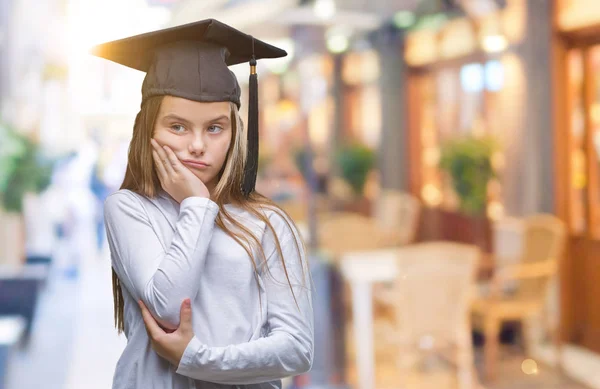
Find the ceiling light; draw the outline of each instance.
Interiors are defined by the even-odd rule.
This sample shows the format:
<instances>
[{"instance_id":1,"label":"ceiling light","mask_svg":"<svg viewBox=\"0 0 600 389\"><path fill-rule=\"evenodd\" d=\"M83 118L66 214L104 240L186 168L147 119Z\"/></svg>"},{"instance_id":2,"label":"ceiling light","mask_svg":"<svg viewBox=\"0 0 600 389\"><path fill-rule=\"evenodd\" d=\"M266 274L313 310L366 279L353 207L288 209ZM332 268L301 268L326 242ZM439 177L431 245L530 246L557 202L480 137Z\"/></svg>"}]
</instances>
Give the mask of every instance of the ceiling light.
<instances>
[{"instance_id":1,"label":"ceiling light","mask_svg":"<svg viewBox=\"0 0 600 389\"><path fill-rule=\"evenodd\" d=\"M324 20L328 20L332 18L335 14L336 10L336 6L334 0L316 0L314 4L314 12L316 16L320 19Z\"/></svg>"},{"instance_id":2,"label":"ceiling light","mask_svg":"<svg viewBox=\"0 0 600 389\"><path fill-rule=\"evenodd\" d=\"M347 50L349 46L349 38L341 34L331 35L331 36L327 38L327 47L330 52L338 54L343 52Z\"/></svg>"},{"instance_id":3,"label":"ceiling light","mask_svg":"<svg viewBox=\"0 0 600 389\"><path fill-rule=\"evenodd\" d=\"M503 35L497 34L495 35L488 35L484 37L482 42L482 46L485 51L489 53L495 53L500 52L504 50L508 47L508 41Z\"/></svg>"}]
</instances>

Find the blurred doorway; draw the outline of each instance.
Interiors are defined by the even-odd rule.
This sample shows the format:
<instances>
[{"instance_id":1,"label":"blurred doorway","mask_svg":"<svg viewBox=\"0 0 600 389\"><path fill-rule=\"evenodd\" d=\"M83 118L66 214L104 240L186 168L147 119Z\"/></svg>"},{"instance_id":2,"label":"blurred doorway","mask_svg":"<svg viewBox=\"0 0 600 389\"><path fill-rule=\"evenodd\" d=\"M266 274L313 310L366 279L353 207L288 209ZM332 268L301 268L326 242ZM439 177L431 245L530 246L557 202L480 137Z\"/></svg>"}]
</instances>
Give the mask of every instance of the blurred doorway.
<instances>
[{"instance_id":1,"label":"blurred doorway","mask_svg":"<svg viewBox=\"0 0 600 389\"><path fill-rule=\"evenodd\" d=\"M598 263L600 256L600 20L598 28L558 33L555 40L555 110L556 164L557 184L556 188L557 212L567 222L570 235L566 258L561 269L561 285L562 335L563 341L576 344L600 353L600 312L597 308L597 298L600 294L600 267Z\"/></svg>"}]
</instances>

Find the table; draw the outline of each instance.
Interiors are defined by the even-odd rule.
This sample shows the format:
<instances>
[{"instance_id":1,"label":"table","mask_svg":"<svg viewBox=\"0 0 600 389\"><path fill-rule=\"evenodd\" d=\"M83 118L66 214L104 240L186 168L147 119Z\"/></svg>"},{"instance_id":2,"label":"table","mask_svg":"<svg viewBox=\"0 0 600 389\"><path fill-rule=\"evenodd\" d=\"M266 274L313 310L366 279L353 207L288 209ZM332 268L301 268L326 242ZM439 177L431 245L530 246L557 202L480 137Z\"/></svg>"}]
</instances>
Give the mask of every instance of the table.
<instances>
[{"instance_id":1,"label":"table","mask_svg":"<svg viewBox=\"0 0 600 389\"><path fill-rule=\"evenodd\" d=\"M352 311L357 361L357 369L359 385L358 389L375 389L375 363L372 294L372 284L377 282L384 283L394 281L399 271L397 261L403 256L410 255L410 251L416 245L407 245L401 247L369 251L351 252L342 255L339 265L343 277L350 284L352 300ZM493 266L493 256L482 256L479 265L478 278L487 278Z\"/></svg>"},{"instance_id":2,"label":"table","mask_svg":"<svg viewBox=\"0 0 600 389\"><path fill-rule=\"evenodd\" d=\"M376 282L390 282L394 280L398 271L396 260L406 248L396 248L366 252L348 253L343 255L339 265L343 276L350 284L352 292L352 307L357 360L357 367L359 383L359 389L374 389L375 383L375 363L373 329L372 284Z\"/></svg>"}]
</instances>

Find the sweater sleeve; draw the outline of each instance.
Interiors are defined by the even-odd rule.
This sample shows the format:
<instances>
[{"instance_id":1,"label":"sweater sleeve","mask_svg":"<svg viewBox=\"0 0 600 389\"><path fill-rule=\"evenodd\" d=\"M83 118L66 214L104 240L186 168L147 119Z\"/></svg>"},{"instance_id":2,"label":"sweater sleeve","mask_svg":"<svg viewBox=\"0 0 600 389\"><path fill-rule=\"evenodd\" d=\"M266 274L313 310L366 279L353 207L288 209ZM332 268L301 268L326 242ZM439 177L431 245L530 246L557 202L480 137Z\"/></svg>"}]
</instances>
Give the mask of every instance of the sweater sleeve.
<instances>
[{"instance_id":1,"label":"sweater sleeve","mask_svg":"<svg viewBox=\"0 0 600 389\"><path fill-rule=\"evenodd\" d=\"M266 263L269 271L264 270L262 276L267 298L267 310L268 332L266 336L249 342L221 347L209 347L195 337L189 343L178 366L177 373L194 379L230 385L247 384L266 382L300 374L308 371L312 367L314 334L313 329L313 315L309 269L301 245L297 248L294 241L299 242L299 236L289 233L278 234L281 244L283 258L276 252L272 234L265 233L267 241L263 245L267 259ZM292 286L287 282L286 269ZM281 260L285 259L285 269Z\"/></svg>"},{"instance_id":2,"label":"sweater sleeve","mask_svg":"<svg viewBox=\"0 0 600 389\"><path fill-rule=\"evenodd\" d=\"M207 198L191 197L182 200L172 242L161 243L140 199L128 192L117 192L106 199L104 213L107 236L111 254L113 268L122 283L136 300L141 299L160 324L165 328L176 329L179 325L181 302L186 298L194 298L199 288L199 281L213 232L215 219L218 212L218 205Z\"/></svg>"}]
</instances>

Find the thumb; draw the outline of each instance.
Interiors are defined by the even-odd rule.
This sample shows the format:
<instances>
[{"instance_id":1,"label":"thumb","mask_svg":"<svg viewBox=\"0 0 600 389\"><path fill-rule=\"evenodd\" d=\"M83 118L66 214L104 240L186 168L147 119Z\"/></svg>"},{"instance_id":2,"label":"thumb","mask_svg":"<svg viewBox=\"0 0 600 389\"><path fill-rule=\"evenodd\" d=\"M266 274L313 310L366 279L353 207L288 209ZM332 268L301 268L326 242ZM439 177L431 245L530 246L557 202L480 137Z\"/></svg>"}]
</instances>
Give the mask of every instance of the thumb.
<instances>
[{"instance_id":1,"label":"thumb","mask_svg":"<svg viewBox=\"0 0 600 389\"><path fill-rule=\"evenodd\" d=\"M180 324L177 331L184 332L193 332L192 327L192 319L191 302L189 298L183 301L181 306L180 315Z\"/></svg>"}]
</instances>

